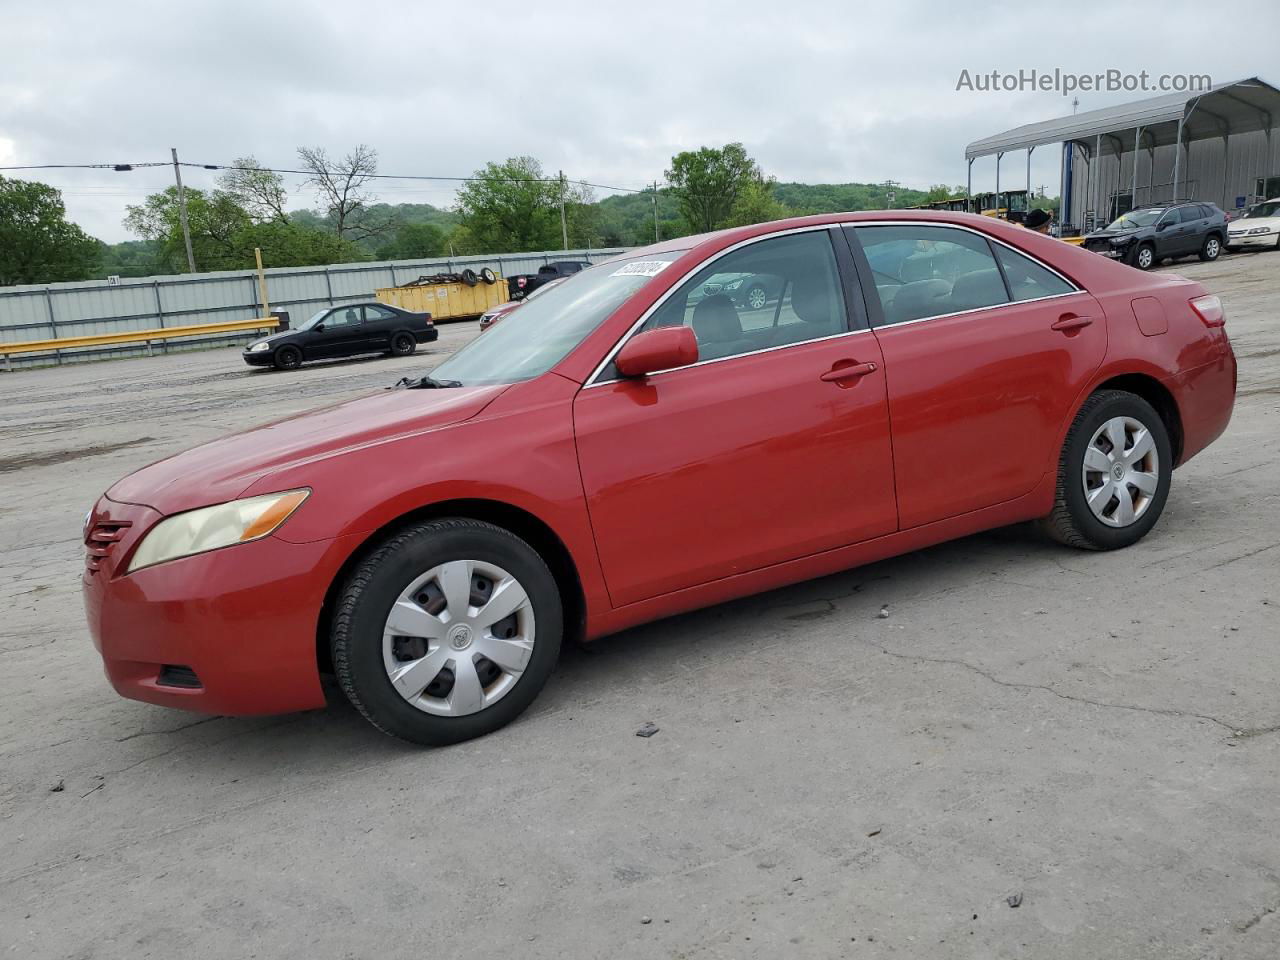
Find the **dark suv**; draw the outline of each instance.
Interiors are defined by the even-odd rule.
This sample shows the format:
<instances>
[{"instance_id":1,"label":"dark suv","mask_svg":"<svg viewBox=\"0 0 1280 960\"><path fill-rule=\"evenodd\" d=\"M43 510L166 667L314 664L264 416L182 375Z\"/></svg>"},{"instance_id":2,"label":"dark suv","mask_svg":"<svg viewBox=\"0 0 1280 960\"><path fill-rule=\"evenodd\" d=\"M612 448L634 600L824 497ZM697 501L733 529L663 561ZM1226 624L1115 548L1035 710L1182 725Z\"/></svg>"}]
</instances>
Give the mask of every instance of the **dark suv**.
<instances>
[{"instance_id":1,"label":"dark suv","mask_svg":"<svg viewBox=\"0 0 1280 960\"><path fill-rule=\"evenodd\" d=\"M1164 260L1195 254L1203 261L1216 260L1221 253L1227 233L1226 216L1215 204L1204 202L1179 202L1174 204L1142 208L1123 214L1104 229L1088 234L1083 243L1085 248L1109 257L1122 260L1139 269L1147 270Z\"/></svg>"}]
</instances>

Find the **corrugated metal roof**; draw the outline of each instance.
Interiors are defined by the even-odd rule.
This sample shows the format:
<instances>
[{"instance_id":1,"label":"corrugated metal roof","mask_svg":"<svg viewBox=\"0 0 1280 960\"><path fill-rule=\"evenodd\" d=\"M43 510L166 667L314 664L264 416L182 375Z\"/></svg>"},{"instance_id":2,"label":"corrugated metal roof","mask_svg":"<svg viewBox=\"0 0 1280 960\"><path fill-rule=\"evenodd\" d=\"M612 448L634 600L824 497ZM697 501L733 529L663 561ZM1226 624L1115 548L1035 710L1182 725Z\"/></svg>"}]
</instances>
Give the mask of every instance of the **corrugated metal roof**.
<instances>
[{"instance_id":1,"label":"corrugated metal roof","mask_svg":"<svg viewBox=\"0 0 1280 960\"><path fill-rule=\"evenodd\" d=\"M1073 141L1092 141L1098 136L1112 135L1109 144L1111 150L1132 150L1135 127L1143 127L1143 146L1175 142L1178 121L1184 118L1183 142L1202 138L1269 128L1280 118L1280 90L1257 77L1213 85L1207 92L1175 93L1025 125L969 143L964 154L969 159L1046 144Z\"/></svg>"}]
</instances>

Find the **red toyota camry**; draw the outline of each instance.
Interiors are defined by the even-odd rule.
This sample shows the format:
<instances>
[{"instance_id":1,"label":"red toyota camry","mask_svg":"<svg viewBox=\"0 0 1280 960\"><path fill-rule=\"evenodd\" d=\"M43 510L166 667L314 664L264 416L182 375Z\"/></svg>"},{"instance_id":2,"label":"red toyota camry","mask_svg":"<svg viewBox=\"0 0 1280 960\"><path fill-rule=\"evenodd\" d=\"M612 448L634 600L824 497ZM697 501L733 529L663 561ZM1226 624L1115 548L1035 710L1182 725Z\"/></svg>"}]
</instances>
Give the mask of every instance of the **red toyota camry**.
<instances>
[{"instance_id":1,"label":"red toyota camry","mask_svg":"<svg viewBox=\"0 0 1280 960\"><path fill-rule=\"evenodd\" d=\"M529 303L416 382L206 444L142 469L109 488L87 519L84 591L89 624L111 682L124 697L224 715L292 711L323 706L321 672L333 671L351 703L382 731L425 744L446 744L489 732L516 718L540 691L566 638L594 638L635 624L858 565L992 527L1038 518L1050 535L1075 548L1116 549L1138 542L1160 518L1174 470L1220 435L1232 414L1237 370L1218 298L1176 275L1150 275L999 220L962 214L897 212L814 216L669 241L591 268ZM746 276L771 293L747 304L728 295Z\"/></svg>"}]
</instances>

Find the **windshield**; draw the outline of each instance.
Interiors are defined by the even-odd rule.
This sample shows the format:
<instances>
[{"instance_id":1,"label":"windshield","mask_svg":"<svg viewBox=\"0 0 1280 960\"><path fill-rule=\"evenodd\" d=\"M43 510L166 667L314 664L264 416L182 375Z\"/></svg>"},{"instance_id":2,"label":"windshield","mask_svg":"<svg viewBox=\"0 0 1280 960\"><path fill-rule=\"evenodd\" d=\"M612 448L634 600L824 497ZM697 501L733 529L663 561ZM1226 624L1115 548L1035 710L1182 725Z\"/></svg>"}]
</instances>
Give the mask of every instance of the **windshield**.
<instances>
[{"instance_id":1,"label":"windshield","mask_svg":"<svg viewBox=\"0 0 1280 960\"><path fill-rule=\"evenodd\" d=\"M318 311L308 319L295 329L299 331L303 331L308 330L315 326L321 319L329 313L332 308L325 308Z\"/></svg>"},{"instance_id":2,"label":"windshield","mask_svg":"<svg viewBox=\"0 0 1280 960\"><path fill-rule=\"evenodd\" d=\"M1275 217L1280 216L1280 201L1273 201L1260 204L1249 211L1244 218L1254 218Z\"/></svg>"},{"instance_id":3,"label":"windshield","mask_svg":"<svg viewBox=\"0 0 1280 960\"><path fill-rule=\"evenodd\" d=\"M584 270L527 302L431 372L436 381L453 381L463 385L511 383L540 376L559 362L637 290L673 262L684 251L671 251L637 258L617 259Z\"/></svg>"},{"instance_id":4,"label":"windshield","mask_svg":"<svg viewBox=\"0 0 1280 960\"><path fill-rule=\"evenodd\" d=\"M1119 217L1109 225L1108 229L1119 230L1133 229L1153 225L1164 212L1164 208L1154 208L1134 211L1124 214Z\"/></svg>"}]
</instances>

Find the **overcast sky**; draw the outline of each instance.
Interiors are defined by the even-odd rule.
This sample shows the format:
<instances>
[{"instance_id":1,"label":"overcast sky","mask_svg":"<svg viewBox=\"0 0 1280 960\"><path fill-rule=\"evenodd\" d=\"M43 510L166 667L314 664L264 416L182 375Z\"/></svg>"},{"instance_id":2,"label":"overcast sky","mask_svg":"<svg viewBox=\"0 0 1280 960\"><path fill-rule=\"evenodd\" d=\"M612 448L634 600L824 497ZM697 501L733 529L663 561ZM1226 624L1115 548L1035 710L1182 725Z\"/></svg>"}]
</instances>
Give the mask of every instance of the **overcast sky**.
<instances>
[{"instance_id":1,"label":"overcast sky","mask_svg":"<svg viewBox=\"0 0 1280 960\"><path fill-rule=\"evenodd\" d=\"M1163 0L1156 9L1112 2L1061 4L758 2L444 4L389 0L302 3L225 0L213 4L0 0L0 165L164 161L175 145L184 161L224 163L251 153L264 165L295 167L297 145L318 145L338 154L360 141L378 149L381 173L466 176L489 160L527 153L572 178L636 188L661 177L673 152L741 140L769 174L789 182L899 181L909 186L965 182L965 143L1014 126L1071 113L1070 97L1044 92L956 92L960 71L1068 70L1083 73L1114 68L1161 73L1209 73L1216 82L1258 74L1280 85L1276 49L1280 4L1233 5ZM61 171L3 174L43 180L62 188L71 218L105 241L125 239L124 206L172 183L171 168L131 172ZM452 186L383 181L376 191L386 201L452 204ZM1057 151L1044 147L1033 156L1032 182L1058 189ZM1080 111L1140 98L1132 93L1082 93ZM994 185L994 159L974 163L974 189ZM1007 156L1001 182L1023 182L1025 159ZM213 173L188 171L189 184L209 188ZM311 197L294 191L291 206L312 206Z\"/></svg>"}]
</instances>

